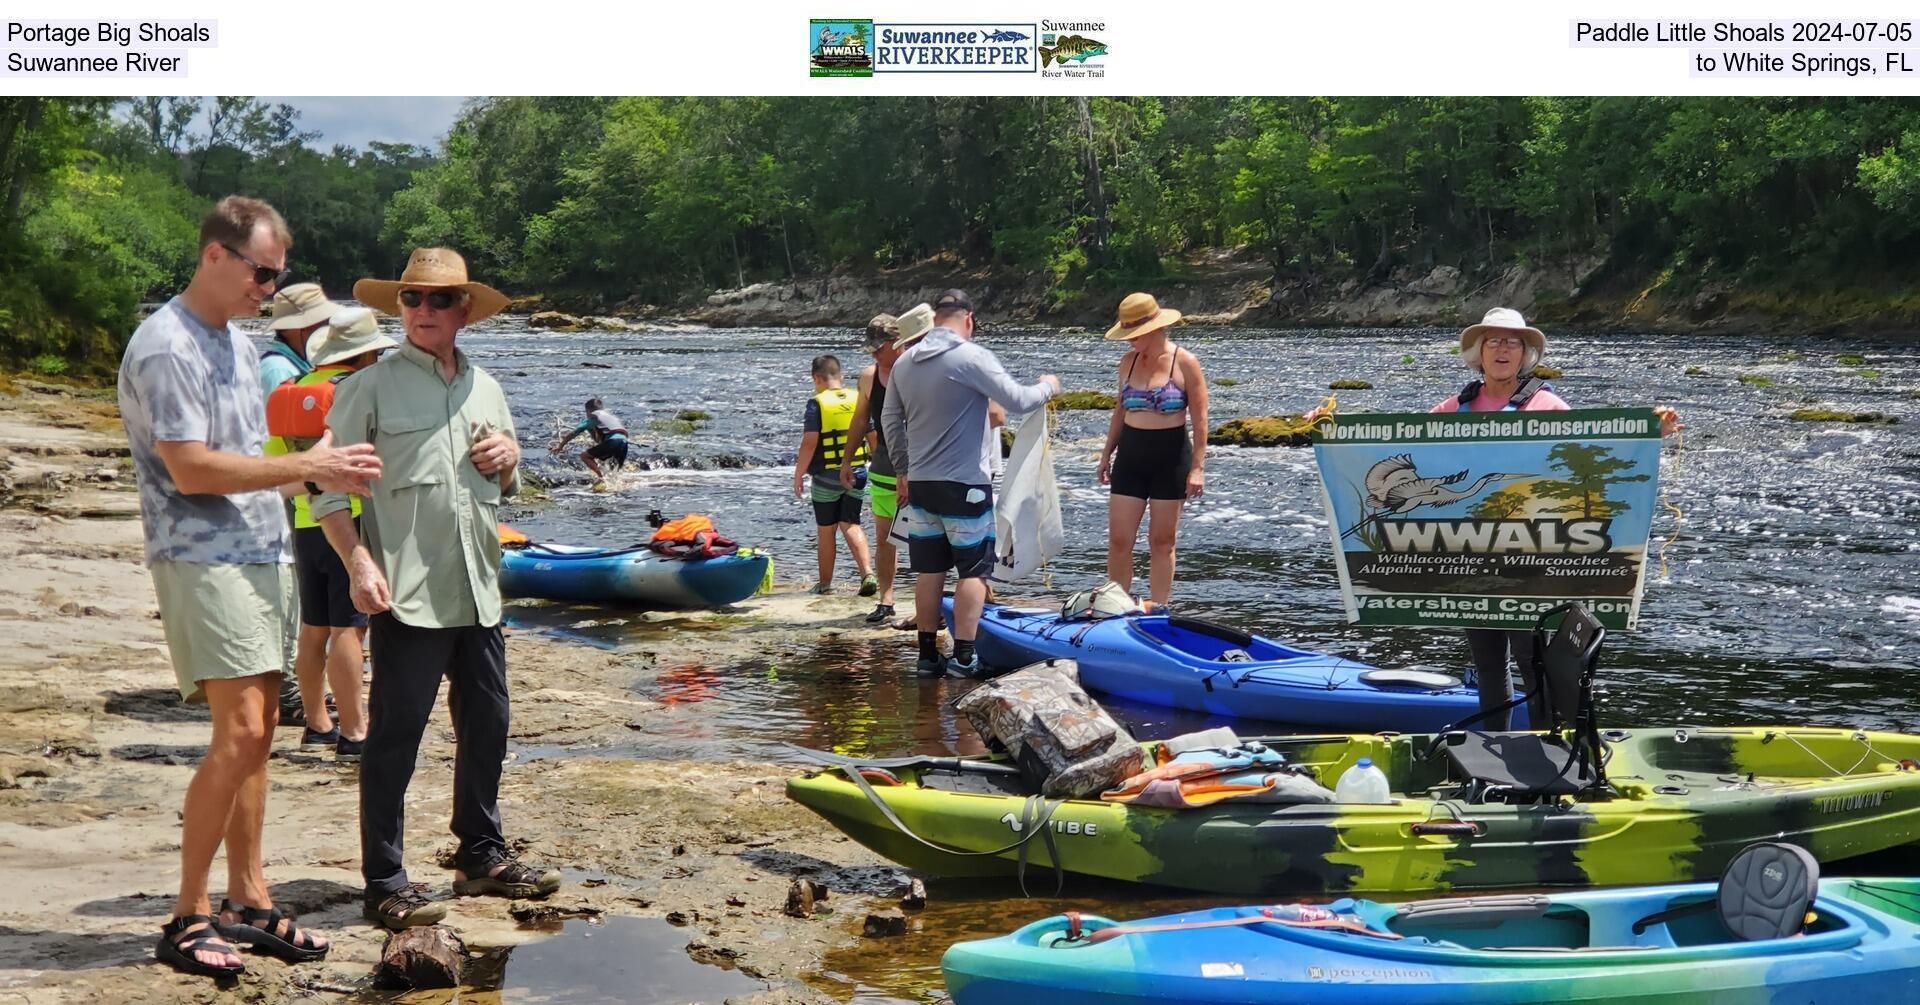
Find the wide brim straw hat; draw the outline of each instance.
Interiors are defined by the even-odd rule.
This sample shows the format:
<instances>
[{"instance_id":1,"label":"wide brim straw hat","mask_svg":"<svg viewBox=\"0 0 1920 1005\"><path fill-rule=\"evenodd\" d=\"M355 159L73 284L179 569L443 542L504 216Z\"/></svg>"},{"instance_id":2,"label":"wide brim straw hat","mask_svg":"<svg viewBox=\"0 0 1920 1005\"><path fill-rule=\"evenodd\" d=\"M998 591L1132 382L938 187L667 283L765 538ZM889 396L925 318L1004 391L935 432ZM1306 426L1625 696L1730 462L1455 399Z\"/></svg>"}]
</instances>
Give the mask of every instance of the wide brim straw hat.
<instances>
[{"instance_id":1,"label":"wide brim straw hat","mask_svg":"<svg viewBox=\"0 0 1920 1005\"><path fill-rule=\"evenodd\" d=\"M318 283L300 283L288 286L276 292L270 302L272 314L269 329L276 331L305 328L327 322L345 306L328 299Z\"/></svg>"},{"instance_id":2,"label":"wide brim straw hat","mask_svg":"<svg viewBox=\"0 0 1920 1005\"><path fill-rule=\"evenodd\" d=\"M1520 312L1511 309L1496 307L1486 312L1482 321L1463 330L1460 337L1460 349L1463 354L1469 353L1488 334L1518 334L1538 354L1544 354L1545 338L1541 331L1528 325Z\"/></svg>"},{"instance_id":3,"label":"wide brim straw hat","mask_svg":"<svg viewBox=\"0 0 1920 1005\"><path fill-rule=\"evenodd\" d=\"M900 333L892 344L895 349L904 349L934 328L934 310L928 303L920 303L908 311L898 316L895 321Z\"/></svg>"},{"instance_id":4,"label":"wide brim straw hat","mask_svg":"<svg viewBox=\"0 0 1920 1005\"><path fill-rule=\"evenodd\" d=\"M398 344L395 340L379 332L374 312L366 308L343 308L328 324L317 332L308 349L309 362L316 368L347 360L366 352L395 348Z\"/></svg>"},{"instance_id":5,"label":"wide brim straw hat","mask_svg":"<svg viewBox=\"0 0 1920 1005\"><path fill-rule=\"evenodd\" d=\"M458 253L446 248L419 248L414 251L398 280L359 279L353 287L354 298L370 307L388 314L399 314L398 295L403 287L426 287L457 288L467 293L470 299L467 323L471 324L499 313L509 305L509 297L491 287L469 279L465 261Z\"/></svg>"},{"instance_id":6,"label":"wide brim straw hat","mask_svg":"<svg viewBox=\"0 0 1920 1005\"><path fill-rule=\"evenodd\" d=\"M1183 315L1177 310L1161 307L1153 295L1137 291L1123 299L1118 307L1116 324L1105 333L1106 340L1131 340L1152 332L1166 328L1180 321Z\"/></svg>"}]
</instances>

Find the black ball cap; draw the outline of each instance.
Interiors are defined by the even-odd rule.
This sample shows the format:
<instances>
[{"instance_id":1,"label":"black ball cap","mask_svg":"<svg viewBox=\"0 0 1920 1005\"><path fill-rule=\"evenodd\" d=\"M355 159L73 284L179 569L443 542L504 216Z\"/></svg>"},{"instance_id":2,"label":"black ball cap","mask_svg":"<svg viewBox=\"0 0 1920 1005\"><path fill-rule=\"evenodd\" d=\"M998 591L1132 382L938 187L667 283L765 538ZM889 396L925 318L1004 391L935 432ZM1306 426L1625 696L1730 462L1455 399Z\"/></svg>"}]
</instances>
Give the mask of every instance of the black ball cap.
<instances>
[{"instance_id":1,"label":"black ball cap","mask_svg":"<svg viewBox=\"0 0 1920 1005\"><path fill-rule=\"evenodd\" d=\"M974 311L974 307L970 298L964 291L957 289L951 289L938 296L933 305L933 310L938 313L954 310Z\"/></svg>"}]
</instances>

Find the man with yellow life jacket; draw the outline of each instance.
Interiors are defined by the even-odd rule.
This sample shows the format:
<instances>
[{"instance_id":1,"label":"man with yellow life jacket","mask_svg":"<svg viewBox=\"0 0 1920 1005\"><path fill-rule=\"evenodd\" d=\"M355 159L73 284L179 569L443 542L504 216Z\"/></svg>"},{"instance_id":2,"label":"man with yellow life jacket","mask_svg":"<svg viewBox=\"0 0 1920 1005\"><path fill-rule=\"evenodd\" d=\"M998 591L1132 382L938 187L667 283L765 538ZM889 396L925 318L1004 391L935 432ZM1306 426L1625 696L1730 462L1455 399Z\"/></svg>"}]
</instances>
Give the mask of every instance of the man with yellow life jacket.
<instances>
[{"instance_id":1,"label":"man with yellow life jacket","mask_svg":"<svg viewBox=\"0 0 1920 1005\"><path fill-rule=\"evenodd\" d=\"M818 581L812 593L830 594L835 557L835 529L846 541L861 578L860 597L874 596L879 586L871 568L868 545L861 524L861 510L866 491L866 435L850 433L860 398L856 392L842 386L842 363L832 354L814 358L811 371L815 391L807 404L803 420L803 435L795 463L793 489L796 499L807 493L802 477L812 475L811 496L817 530ZM857 470L850 484L843 484L838 472L849 450Z\"/></svg>"},{"instance_id":2,"label":"man with yellow life jacket","mask_svg":"<svg viewBox=\"0 0 1920 1005\"><path fill-rule=\"evenodd\" d=\"M369 619L352 604L349 572L312 516L307 491L293 496L293 550L301 619L294 666L307 714L301 750L333 749L337 761L358 762L367 731L367 717L360 698L364 635ZM312 372L278 387L268 399L268 456L308 450L326 430L325 421L337 383L373 362L396 342L378 332L372 310L351 307L338 312L308 343ZM324 700L329 684L337 703L339 722L333 722ZM354 497L351 509L356 522L360 514L360 499Z\"/></svg>"}]
</instances>

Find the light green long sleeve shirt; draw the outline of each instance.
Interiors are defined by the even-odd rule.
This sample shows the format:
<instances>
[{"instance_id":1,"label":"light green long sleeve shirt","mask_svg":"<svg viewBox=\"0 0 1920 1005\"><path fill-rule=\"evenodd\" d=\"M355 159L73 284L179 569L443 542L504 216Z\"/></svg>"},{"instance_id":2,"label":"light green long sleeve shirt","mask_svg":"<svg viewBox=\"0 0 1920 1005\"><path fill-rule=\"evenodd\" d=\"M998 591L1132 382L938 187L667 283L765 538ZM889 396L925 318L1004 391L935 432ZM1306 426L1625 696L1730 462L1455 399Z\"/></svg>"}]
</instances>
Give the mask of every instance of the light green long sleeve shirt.
<instances>
[{"instance_id":1,"label":"light green long sleeve shirt","mask_svg":"<svg viewBox=\"0 0 1920 1005\"><path fill-rule=\"evenodd\" d=\"M502 618L498 578L501 552L496 530L496 513L501 500L518 490L518 468L502 479L481 475L469 457L473 444L493 430L517 438L507 401L497 382L456 349L456 374L448 382L432 356L409 343L338 384L328 419L336 447L372 442L384 467L363 507L361 537L389 582L392 614L405 625L436 628L497 625ZM348 495L328 492L317 497L311 506L316 519L349 509Z\"/></svg>"}]
</instances>

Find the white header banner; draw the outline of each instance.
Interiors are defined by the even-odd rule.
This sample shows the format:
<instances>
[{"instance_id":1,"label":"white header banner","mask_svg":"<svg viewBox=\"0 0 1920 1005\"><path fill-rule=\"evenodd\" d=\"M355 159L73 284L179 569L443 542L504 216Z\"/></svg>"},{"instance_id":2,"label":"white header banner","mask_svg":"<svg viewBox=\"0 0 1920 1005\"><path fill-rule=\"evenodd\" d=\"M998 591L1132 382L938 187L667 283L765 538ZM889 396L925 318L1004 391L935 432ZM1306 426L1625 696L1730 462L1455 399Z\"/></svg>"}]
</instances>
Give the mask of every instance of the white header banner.
<instances>
[{"instance_id":1,"label":"white header banner","mask_svg":"<svg viewBox=\"0 0 1920 1005\"><path fill-rule=\"evenodd\" d=\"M1298 4L1186 3L1092 0L818 3L718 0L687 9L668 5L473 3L417 5L348 0L301 8L222 0L11 0L0 23L0 94L599 95L996 95L1109 94L1547 95L1920 94L1920 15L1904 4L1826 4L1665 3L1660 14L1599 2Z\"/></svg>"}]
</instances>

